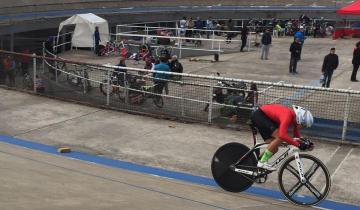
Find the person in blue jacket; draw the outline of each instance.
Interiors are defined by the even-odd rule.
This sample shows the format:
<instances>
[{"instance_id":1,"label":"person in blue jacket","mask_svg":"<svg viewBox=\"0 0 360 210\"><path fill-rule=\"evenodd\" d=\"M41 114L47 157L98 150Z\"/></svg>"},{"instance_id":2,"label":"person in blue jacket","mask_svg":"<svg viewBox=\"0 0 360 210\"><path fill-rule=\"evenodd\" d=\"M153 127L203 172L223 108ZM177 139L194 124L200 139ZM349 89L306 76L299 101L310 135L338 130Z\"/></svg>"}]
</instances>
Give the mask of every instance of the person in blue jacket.
<instances>
[{"instance_id":1,"label":"person in blue jacket","mask_svg":"<svg viewBox=\"0 0 360 210\"><path fill-rule=\"evenodd\" d=\"M160 71L158 72L156 72L154 76L154 82L155 86L154 91L155 93L162 94L163 90L167 83L167 81L170 77L170 74L165 74L159 72L170 72L171 71L169 66L168 61L165 55L161 55L160 58L160 63L155 65L155 71Z\"/></svg>"},{"instance_id":2,"label":"person in blue jacket","mask_svg":"<svg viewBox=\"0 0 360 210\"><path fill-rule=\"evenodd\" d=\"M300 30L295 33L294 36L294 40L297 39L298 39L301 45L301 47L300 56L298 60L301 60L301 53L305 39L306 39L304 31L304 27L302 26L300 26Z\"/></svg>"}]
</instances>

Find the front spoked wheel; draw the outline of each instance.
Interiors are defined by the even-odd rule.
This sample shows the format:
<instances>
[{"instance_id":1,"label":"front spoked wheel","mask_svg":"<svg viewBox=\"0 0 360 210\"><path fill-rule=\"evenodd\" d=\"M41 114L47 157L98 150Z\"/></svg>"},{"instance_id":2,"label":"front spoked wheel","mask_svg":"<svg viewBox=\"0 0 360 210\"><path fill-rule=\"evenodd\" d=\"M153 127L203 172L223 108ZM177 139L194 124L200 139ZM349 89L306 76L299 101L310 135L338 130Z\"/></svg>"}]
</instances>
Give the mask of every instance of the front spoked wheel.
<instances>
[{"instance_id":1,"label":"front spoked wheel","mask_svg":"<svg viewBox=\"0 0 360 210\"><path fill-rule=\"evenodd\" d=\"M320 160L313 156L306 154L299 154L300 159L303 165L303 171L306 181L305 183L301 183L299 174L295 157L290 158L284 162L279 171L279 182L280 188L282 192L288 200L295 204L308 206L317 204L327 197L330 190L331 182L330 175L326 167Z\"/></svg>"},{"instance_id":2,"label":"front spoked wheel","mask_svg":"<svg viewBox=\"0 0 360 210\"><path fill-rule=\"evenodd\" d=\"M254 182L254 177L251 175L235 172L231 166L235 163L250 150L247 146L235 142L226 144L219 148L214 155L212 160L211 167L213 177L217 184L222 188L227 191L234 192L240 192L245 190L249 188ZM251 170L251 168L255 168L257 162L254 154L250 152L239 164L246 170Z\"/></svg>"}]
</instances>

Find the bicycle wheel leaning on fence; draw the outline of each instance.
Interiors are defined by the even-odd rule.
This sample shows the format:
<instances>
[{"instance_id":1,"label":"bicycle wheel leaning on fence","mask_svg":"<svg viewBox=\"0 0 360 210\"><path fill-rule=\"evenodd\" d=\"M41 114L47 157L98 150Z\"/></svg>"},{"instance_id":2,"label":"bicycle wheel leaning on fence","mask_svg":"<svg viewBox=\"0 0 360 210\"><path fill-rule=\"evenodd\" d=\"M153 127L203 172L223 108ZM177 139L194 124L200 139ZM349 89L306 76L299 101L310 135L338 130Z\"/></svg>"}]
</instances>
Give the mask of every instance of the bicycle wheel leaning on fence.
<instances>
[{"instance_id":1,"label":"bicycle wheel leaning on fence","mask_svg":"<svg viewBox=\"0 0 360 210\"><path fill-rule=\"evenodd\" d=\"M109 83L107 79L103 80L100 84L99 88L101 93L105 96L107 96L107 92L109 87L109 94L110 96L117 95L120 101L124 102L126 97L126 91L125 86L127 86L127 81L125 80L124 79L122 83L118 77L122 75L120 75L114 76L116 75L111 75ZM110 87L107 86L109 85Z\"/></svg>"},{"instance_id":2,"label":"bicycle wheel leaning on fence","mask_svg":"<svg viewBox=\"0 0 360 210\"><path fill-rule=\"evenodd\" d=\"M167 56L167 59L170 59L171 57L173 48L170 46L161 46L161 45L157 47L155 53L156 51L156 56L159 57L163 55Z\"/></svg>"},{"instance_id":3,"label":"bicycle wheel leaning on fence","mask_svg":"<svg viewBox=\"0 0 360 210\"><path fill-rule=\"evenodd\" d=\"M75 65L75 70L69 70L66 72L67 76L67 81L69 85L73 88L78 88L86 93L90 91L92 87L91 88L91 84L89 80L89 76L87 71L88 67L84 68L82 68L79 66Z\"/></svg>"},{"instance_id":4,"label":"bicycle wheel leaning on fence","mask_svg":"<svg viewBox=\"0 0 360 210\"><path fill-rule=\"evenodd\" d=\"M34 89L34 82L32 77L33 76L28 73L25 73L23 76L22 83L22 87L23 89L32 90Z\"/></svg>"}]
</instances>

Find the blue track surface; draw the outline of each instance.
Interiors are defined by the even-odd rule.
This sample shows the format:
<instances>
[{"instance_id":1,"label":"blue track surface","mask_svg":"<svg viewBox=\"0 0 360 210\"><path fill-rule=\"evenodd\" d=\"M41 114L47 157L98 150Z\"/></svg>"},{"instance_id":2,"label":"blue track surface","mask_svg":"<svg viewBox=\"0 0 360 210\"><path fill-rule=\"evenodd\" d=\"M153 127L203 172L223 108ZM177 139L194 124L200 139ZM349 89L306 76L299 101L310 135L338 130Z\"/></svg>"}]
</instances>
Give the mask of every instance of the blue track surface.
<instances>
[{"instance_id":1,"label":"blue track surface","mask_svg":"<svg viewBox=\"0 0 360 210\"><path fill-rule=\"evenodd\" d=\"M33 142L26 140L18 139L8 136L0 135L0 142L3 142L39 151L51 154L62 156L69 157L80 160L108 166L123 169L137 172L146 174L150 174L159 176L183 181L192 183L205 185L212 186L217 186L214 180L206 177L196 176L189 174L178 172L171 171L158 168L150 167L122 161L91 155L84 153L78 152L74 152L62 154L57 152L57 148L52 146L42 144ZM360 210L360 206L358 206L326 200L317 205L320 207L329 209L354 210ZM255 195L264 196L276 199L285 199L283 195L280 192L256 187L252 187L245 192L247 192Z\"/></svg>"}]
</instances>

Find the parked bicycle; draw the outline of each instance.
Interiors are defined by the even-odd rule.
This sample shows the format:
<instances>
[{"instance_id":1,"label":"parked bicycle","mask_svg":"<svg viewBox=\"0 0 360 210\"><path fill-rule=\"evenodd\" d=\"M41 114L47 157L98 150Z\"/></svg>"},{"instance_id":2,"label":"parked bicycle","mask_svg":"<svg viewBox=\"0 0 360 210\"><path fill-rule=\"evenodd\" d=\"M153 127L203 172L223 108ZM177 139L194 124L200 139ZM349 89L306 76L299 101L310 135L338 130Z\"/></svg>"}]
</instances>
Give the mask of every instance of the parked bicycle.
<instances>
[{"instance_id":1,"label":"parked bicycle","mask_svg":"<svg viewBox=\"0 0 360 210\"><path fill-rule=\"evenodd\" d=\"M23 89L33 90L34 88L34 82L32 76L33 75L31 75L27 72L23 75L22 84Z\"/></svg>"},{"instance_id":2,"label":"parked bicycle","mask_svg":"<svg viewBox=\"0 0 360 210\"><path fill-rule=\"evenodd\" d=\"M160 45L157 47L156 48L155 53L156 51L156 56L159 57L162 55L166 55L168 58L169 59L170 59L173 52L172 53L173 49L172 46Z\"/></svg>"},{"instance_id":3,"label":"parked bicycle","mask_svg":"<svg viewBox=\"0 0 360 210\"><path fill-rule=\"evenodd\" d=\"M135 105L140 105L145 103L148 98L151 98L155 106L161 109L164 105L163 97L158 93L156 93L156 85L158 84L152 84L148 85L145 80L138 76L134 76L129 83L129 89L130 87L129 94L129 103Z\"/></svg>"},{"instance_id":4,"label":"parked bicycle","mask_svg":"<svg viewBox=\"0 0 360 210\"><path fill-rule=\"evenodd\" d=\"M270 166L277 168L282 163L279 170L278 179L279 185L282 192L289 201L295 204L308 206L317 204L327 197L330 190L331 182L329 171L321 161L312 155L300 153L297 147L283 143L282 147L286 149ZM254 146L251 150L246 146L240 143L235 142L226 144L220 147L215 153L212 159L211 168L214 179L218 185L226 191L235 192L240 192L249 188L254 182L261 183L265 183L268 175L273 172L256 166L260 155L260 149L267 147L268 143L257 143L257 129L254 125L250 125L253 134ZM313 143L308 139L300 139L308 144Z\"/></svg>"},{"instance_id":5,"label":"parked bicycle","mask_svg":"<svg viewBox=\"0 0 360 210\"><path fill-rule=\"evenodd\" d=\"M74 65L75 69L73 70L68 70L67 73L67 81L70 86L74 88L78 88L84 91L84 93L86 93L90 91L92 87L90 82L89 80L89 76L87 71L92 69L88 66L82 66Z\"/></svg>"},{"instance_id":6,"label":"parked bicycle","mask_svg":"<svg viewBox=\"0 0 360 210\"><path fill-rule=\"evenodd\" d=\"M100 88L100 92L105 96L107 96L107 93L108 85L110 85L110 90L109 92L110 96L117 95L120 101L124 102L126 97L125 87L127 84L126 78L125 77L125 73L117 73L119 74L115 74L111 75L109 82L109 84L107 79L103 80L99 87Z\"/></svg>"},{"instance_id":7,"label":"parked bicycle","mask_svg":"<svg viewBox=\"0 0 360 210\"><path fill-rule=\"evenodd\" d=\"M110 56L119 55L120 53L120 49L121 49L119 44L118 44L114 42L110 41L106 43L106 45L101 47L99 52L100 56Z\"/></svg>"}]
</instances>

